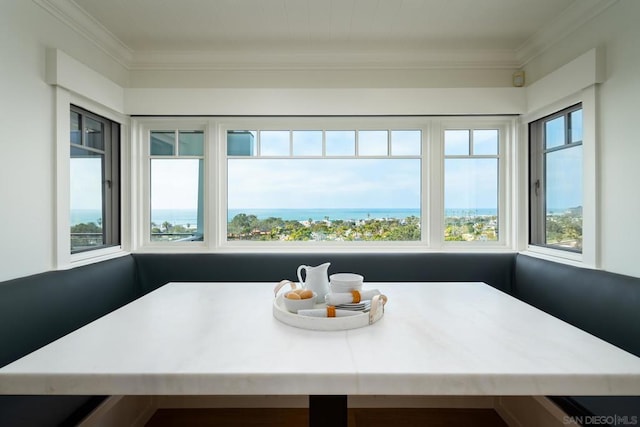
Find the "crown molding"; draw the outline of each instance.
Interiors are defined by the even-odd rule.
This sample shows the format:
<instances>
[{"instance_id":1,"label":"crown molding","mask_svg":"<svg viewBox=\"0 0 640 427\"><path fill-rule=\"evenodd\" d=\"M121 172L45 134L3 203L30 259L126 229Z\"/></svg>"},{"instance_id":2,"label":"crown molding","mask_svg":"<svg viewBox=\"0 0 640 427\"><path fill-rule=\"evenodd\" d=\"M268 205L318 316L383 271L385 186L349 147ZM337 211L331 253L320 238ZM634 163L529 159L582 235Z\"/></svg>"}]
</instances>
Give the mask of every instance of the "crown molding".
<instances>
[{"instance_id":1,"label":"crown molding","mask_svg":"<svg viewBox=\"0 0 640 427\"><path fill-rule=\"evenodd\" d=\"M571 6L560 14L546 26L538 31L515 51L516 58L519 63L521 68L534 59L574 32L580 27L588 22L619 1L620 0L580 0L572 2Z\"/></svg>"},{"instance_id":2,"label":"crown molding","mask_svg":"<svg viewBox=\"0 0 640 427\"><path fill-rule=\"evenodd\" d=\"M571 6L515 50L505 49L423 49L412 47L396 49L367 49L355 51L337 50L311 51L299 49L272 51L249 47L233 50L184 51L134 51L72 0L31 0L100 49L128 70L344 70L411 69L519 69L615 3L620 0L584 0L574 1Z\"/></svg>"},{"instance_id":3,"label":"crown molding","mask_svg":"<svg viewBox=\"0 0 640 427\"><path fill-rule=\"evenodd\" d=\"M72 0L34 0L32 1L65 24L84 38L88 40L124 67L129 68L133 55L133 51L100 23Z\"/></svg>"},{"instance_id":4,"label":"crown molding","mask_svg":"<svg viewBox=\"0 0 640 427\"><path fill-rule=\"evenodd\" d=\"M312 52L300 49L294 50L268 51L251 47L230 51L217 50L201 51L135 51L129 47L72 0L31 0L107 54L128 70L350 70L377 69L517 69L519 65L513 50L505 49L494 49L476 50L466 49L428 50L412 48L351 51L320 51Z\"/></svg>"},{"instance_id":5,"label":"crown molding","mask_svg":"<svg viewBox=\"0 0 640 427\"><path fill-rule=\"evenodd\" d=\"M346 51L266 51L262 49L244 49L233 51L195 51L135 52L129 68L133 70L351 70L374 69L516 69L518 65L513 50L427 50L409 49L392 51L388 50Z\"/></svg>"}]
</instances>

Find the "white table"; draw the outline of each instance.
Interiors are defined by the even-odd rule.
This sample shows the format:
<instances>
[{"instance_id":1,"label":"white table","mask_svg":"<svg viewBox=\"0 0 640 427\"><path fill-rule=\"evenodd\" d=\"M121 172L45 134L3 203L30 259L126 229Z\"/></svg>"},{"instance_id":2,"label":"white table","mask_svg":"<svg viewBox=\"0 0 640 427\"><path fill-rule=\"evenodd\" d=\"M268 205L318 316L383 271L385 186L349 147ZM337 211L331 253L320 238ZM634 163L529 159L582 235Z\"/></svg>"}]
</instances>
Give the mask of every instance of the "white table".
<instances>
[{"instance_id":1,"label":"white table","mask_svg":"<svg viewBox=\"0 0 640 427\"><path fill-rule=\"evenodd\" d=\"M171 283L0 369L0 394L183 395L418 395L640 395L640 359L482 283L367 283L365 288L379 288L389 299L383 319L370 326L346 331L314 331L298 329L277 321L272 315L273 283Z\"/></svg>"}]
</instances>

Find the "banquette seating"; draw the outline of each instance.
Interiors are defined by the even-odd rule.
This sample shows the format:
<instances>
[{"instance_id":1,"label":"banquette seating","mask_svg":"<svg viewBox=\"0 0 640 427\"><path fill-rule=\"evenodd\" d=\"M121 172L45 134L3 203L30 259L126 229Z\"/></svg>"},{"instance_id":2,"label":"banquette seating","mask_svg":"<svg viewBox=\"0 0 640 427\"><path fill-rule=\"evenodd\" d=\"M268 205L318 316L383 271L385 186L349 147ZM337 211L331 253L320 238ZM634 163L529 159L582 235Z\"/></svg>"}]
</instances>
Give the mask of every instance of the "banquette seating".
<instances>
[{"instance_id":1,"label":"banquette seating","mask_svg":"<svg viewBox=\"0 0 640 427\"><path fill-rule=\"evenodd\" d=\"M141 295L138 285L134 259L131 255L68 270L47 272L0 283L0 367L5 365L130 302ZM94 396L0 396L0 426L73 426L102 401L104 397Z\"/></svg>"},{"instance_id":2,"label":"banquette seating","mask_svg":"<svg viewBox=\"0 0 640 427\"><path fill-rule=\"evenodd\" d=\"M108 313L171 281L207 281L230 282L255 281L276 282L282 279L295 279L295 268L301 264L315 265L331 261L330 272L353 271L363 274L367 281L482 281L640 357L640 279L597 270L580 268L513 253L321 253L151 254L127 254L129 255L68 270L51 271L0 283L0 367L7 364ZM105 396L0 396L0 425L58 426L75 425L103 400ZM640 410L640 397L618 397L554 396L553 400L571 415L636 415Z\"/></svg>"}]
</instances>

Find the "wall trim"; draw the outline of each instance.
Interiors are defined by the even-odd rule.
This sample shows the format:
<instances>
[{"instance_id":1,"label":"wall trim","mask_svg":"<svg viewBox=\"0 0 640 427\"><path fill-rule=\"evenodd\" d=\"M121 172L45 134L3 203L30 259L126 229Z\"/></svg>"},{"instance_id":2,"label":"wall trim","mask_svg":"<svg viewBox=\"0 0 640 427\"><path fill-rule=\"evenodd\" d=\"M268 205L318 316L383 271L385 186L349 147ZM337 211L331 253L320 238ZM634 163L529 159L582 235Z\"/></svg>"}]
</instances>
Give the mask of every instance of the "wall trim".
<instances>
[{"instance_id":1,"label":"wall trim","mask_svg":"<svg viewBox=\"0 0 640 427\"><path fill-rule=\"evenodd\" d=\"M125 113L132 115L146 115L169 116L174 115L201 116L250 116L254 115L277 116L319 116L408 115L489 115L522 114L526 108L525 88L499 88L346 88L326 89L214 88L129 88L125 89Z\"/></svg>"},{"instance_id":2,"label":"wall trim","mask_svg":"<svg viewBox=\"0 0 640 427\"><path fill-rule=\"evenodd\" d=\"M117 113L122 113L124 104L124 89L120 86L96 71L88 67L61 50L49 47L46 51L46 65L45 80L48 84L66 89L71 92L94 102L100 104Z\"/></svg>"},{"instance_id":3,"label":"wall trim","mask_svg":"<svg viewBox=\"0 0 640 427\"><path fill-rule=\"evenodd\" d=\"M606 77L605 67L606 63L604 47L596 47L586 52L538 80L526 88L527 107L526 120L531 121L544 116L550 106L559 102L566 98L579 94L582 90L605 81Z\"/></svg>"},{"instance_id":4,"label":"wall trim","mask_svg":"<svg viewBox=\"0 0 640 427\"><path fill-rule=\"evenodd\" d=\"M559 103L565 98L574 97L588 87L604 82L606 78L605 69L606 62L603 46L591 49L527 87L527 111L525 117L526 121L533 121L548 114L549 106Z\"/></svg>"}]
</instances>

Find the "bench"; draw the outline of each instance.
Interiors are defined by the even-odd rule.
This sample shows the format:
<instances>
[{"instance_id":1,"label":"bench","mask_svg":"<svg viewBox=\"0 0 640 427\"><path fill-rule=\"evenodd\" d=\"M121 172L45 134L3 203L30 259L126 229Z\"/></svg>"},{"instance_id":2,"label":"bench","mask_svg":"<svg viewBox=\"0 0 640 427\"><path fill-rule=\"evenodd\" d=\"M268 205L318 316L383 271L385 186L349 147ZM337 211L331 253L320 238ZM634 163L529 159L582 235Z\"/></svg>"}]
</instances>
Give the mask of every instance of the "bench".
<instances>
[{"instance_id":1,"label":"bench","mask_svg":"<svg viewBox=\"0 0 640 427\"><path fill-rule=\"evenodd\" d=\"M598 270L575 267L518 254L515 260L514 275L512 290L513 296L633 354L640 357L640 279ZM555 397L551 399L568 414L574 416L636 416L640 414L640 397L614 396L599 397L587 396L573 396L571 397Z\"/></svg>"},{"instance_id":2,"label":"bench","mask_svg":"<svg viewBox=\"0 0 640 427\"><path fill-rule=\"evenodd\" d=\"M47 272L0 283L0 367L5 365L63 336L124 305L140 296L133 257L131 255L69 270ZM73 426L95 408L105 397L98 396L0 396L0 426Z\"/></svg>"},{"instance_id":3,"label":"bench","mask_svg":"<svg viewBox=\"0 0 640 427\"><path fill-rule=\"evenodd\" d=\"M283 279L296 280L296 269L299 264L318 265L330 261L329 272L351 271L360 273L370 282L400 281L405 282L436 281L483 281L505 292L510 293L515 254L506 253L469 253L446 254L442 253L385 253L316 253L258 254L248 253L245 254L134 254L141 289L145 294L171 281L214 281L221 282L264 281L277 282Z\"/></svg>"},{"instance_id":4,"label":"bench","mask_svg":"<svg viewBox=\"0 0 640 427\"><path fill-rule=\"evenodd\" d=\"M48 272L0 283L0 367L17 359L171 281L217 281L221 282L262 281L276 282L282 279L295 279L295 269L299 264L317 265L330 260L330 272L351 271L363 274L367 281L482 281L639 356L640 352L640 279L606 272L569 266L514 253L322 253L149 254L128 255L115 259L69 270ZM104 399L99 396L0 396L0 424L44 426L73 425ZM552 397L570 415L637 415L640 402L638 397L578 397Z\"/></svg>"}]
</instances>

